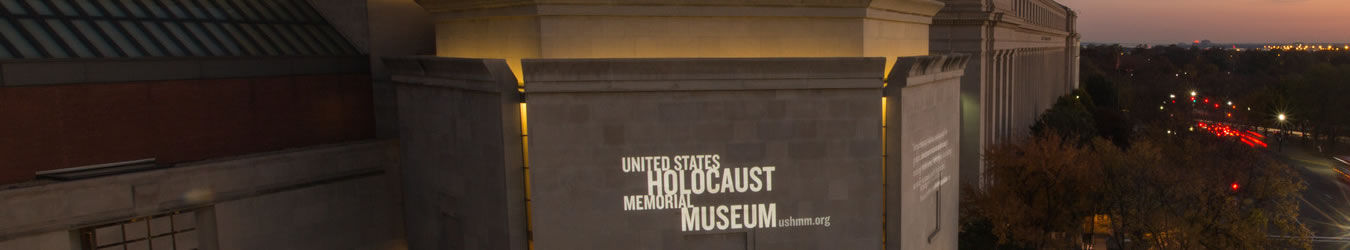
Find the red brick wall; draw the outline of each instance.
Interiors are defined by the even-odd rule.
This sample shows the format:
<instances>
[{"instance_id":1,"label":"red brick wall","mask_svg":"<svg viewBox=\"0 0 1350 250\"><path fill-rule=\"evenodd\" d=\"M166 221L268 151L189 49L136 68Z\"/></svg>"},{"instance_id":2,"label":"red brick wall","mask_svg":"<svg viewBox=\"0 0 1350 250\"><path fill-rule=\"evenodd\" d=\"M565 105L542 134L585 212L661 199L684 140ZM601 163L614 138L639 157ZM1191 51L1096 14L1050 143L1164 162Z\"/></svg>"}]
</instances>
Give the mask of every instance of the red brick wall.
<instances>
[{"instance_id":1,"label":"red brick wall","mask_svg":"<svg viewBox=\"0 0 1350 250\"><path fill-rule=\"evenodd\" d=\"M163 163L175 163L314 145L372 138L374 128L370 81L366 75L307 76L60 85L20 87L0 87L0 183L14 183L33 179L37 171L149 158L154 158Z\"/></svg>"}]
</instances>

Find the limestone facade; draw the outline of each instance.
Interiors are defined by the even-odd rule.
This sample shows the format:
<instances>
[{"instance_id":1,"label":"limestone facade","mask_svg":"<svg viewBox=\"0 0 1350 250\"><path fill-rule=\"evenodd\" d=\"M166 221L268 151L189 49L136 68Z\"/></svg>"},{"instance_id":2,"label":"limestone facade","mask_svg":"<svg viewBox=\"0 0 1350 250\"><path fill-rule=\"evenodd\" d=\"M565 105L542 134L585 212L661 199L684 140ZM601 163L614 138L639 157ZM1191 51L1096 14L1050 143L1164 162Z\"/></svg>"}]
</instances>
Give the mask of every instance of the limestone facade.
<instances>
[{"instance_id":1,"label":"limestone facade","mask_svg":"<svg viewBox=\"0 0 1350 250\"><path fill-rule=\"evenodd\" d=\"M892 71L885 89L885 154L886 250L915 249L958 249L957 233L958 229L959 185L960 177L958 173L961 159L956 155L961 143L957 132L960 124L959 99L960 81L969 59L967 55L954 56L933 56L900 58Z\"/></svg>"},{"instance_id":2,"label":"limestone facade","mask_svg":"<svg viewBox=\"0 0 1350 250\"><path fill-rule=\"evenodd\" d=\"M479 58L503 58L519 73L521 58L684 58L845 57L888 57L888 69L896 57L926 55L929 50L928 26L943 4L935 0L764 1L744 0L711 0L689 1L663 0L561 0L491 1L421 0L421 4L431 12L436 25L437 56Z\"/></svg>"},{"instance_id":3,"label":"limestone facade","mask_svg":"<svg viewBox=\"0 0 1350 250\"><path fill-rule=\"evenodd\" d=\"M982 151L993 145L1015 141L1028 136L1030 127L1044 110L1052 106L1056 98L1072 91L1078 87L1078 54L1080 39L1076 29L1076 14L1070 9L1051 0L942 0L948 5L935 16L931 31L931 53L958 53L972 55L971 61L962 80L961 95L961 159L963 180L977 182L983 170Z\"/></svg>"},{"instance_id":4,"label":"limestone facade","mask_svg":"<svg viewBox=\"0 0 1350 250\"><path fill-rule=\"evenodd\" d=\"M438 57L391 58L402 117L426 117L403 119L402 149L407 162L405 186L431 200L406 202L409 245L416 249L451 247L521 249L521 232L527 232L529 245L539 249L711 249L955 249L957 198L961 76L968 57L929 57L932 19L945 4L935 0L758 1L750 0L483 0L477 1L421 0L435 22ZM775 191L662 197L650 194L651 172L682 181L697 175L690 169L624 172L625 157L673 157L717 154L726 168L778 167ZM761 215L767 203L786 226L702 228L703 222L737 222L737 211ZM510 99L505 88L508 79L520 83L519 114L498 102ZM486 181L490 184L465 193L443 180ZM508 148L477 155L452 145L465 143ZM678 208L652 208L629 199L672 199ZM708 217L729 206L731 220L692 216L705 206ZM519 136L526 143L514 145L502 143L513 136ZM512 147L518 147L524 158L512 163ZM433 242L427 235L463 235ZM468 136L482 139L448 140L415 138L457 138ZM520 116L519 127L506 118Z\"/></svg>"},{"instance_id":5,"label":"limestone facade","mask_svg":"<svg viewBox=\"0 0 1350 250\"><path fill-rule=\"evenodd\" d=\"M524 59L524 93L512 95L515 83L503 60L429 57L391 58L403 120L401 137L408 243L412 249L526 249L524 242L536 249L957 249L958 170L959 84L968 57L962 56L899 57L886 82L882 80L883 57L820 58ZM705 157L692 169L691 156Z\"/></svg>"},{"instance_id":6,"label":"limestone facade","mask_svg":"<svg viewBox=\"0 0 1350 250\"><path fill-rule=\"evenodd\" d=\"M877 166L882 164L881 142L882 58L750 58L738 59L525 59L525 96L531 112L529 131L533 239L536 249L876 249L882 242L882 183ZM658 183L664 187L679 184L690 190L688 207L651 206L629 207L631 199L653 197L650 189L652 172L678 177ZM716 155L719 167L652 169L628 169L621 159L627 157L670 157L676 163L683 157ZM781 222L790 218L829 219L829 224L801 225ZM744 185L739 169L763 180ZM701 212L702 208L727 210Z\"/></svg>"}]
</instances>

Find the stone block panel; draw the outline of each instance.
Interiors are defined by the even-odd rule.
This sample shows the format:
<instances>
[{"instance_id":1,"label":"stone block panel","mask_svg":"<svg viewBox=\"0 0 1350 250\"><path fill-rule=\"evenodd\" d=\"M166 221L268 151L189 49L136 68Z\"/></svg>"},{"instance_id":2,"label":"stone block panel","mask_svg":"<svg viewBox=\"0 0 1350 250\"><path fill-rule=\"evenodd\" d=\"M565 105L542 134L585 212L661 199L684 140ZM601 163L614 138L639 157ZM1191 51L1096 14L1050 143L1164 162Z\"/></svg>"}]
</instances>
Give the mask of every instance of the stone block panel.
<instances>
[{"instance_id":1,"label":"stone block panel","mask_svg":"<svg viewBox=\"0 0 1350 250\"><path fill-rule=\"evenodd\" d=\"M524 177L519 95L516 78L504 60L420 57L387 58L384 63L391 66L392 77L396 84L402 156L405 199L404 210L409 247L415 249L526 249Z\"/></svg>"},{"instance_id":2,"label":"stone block panel","mask_svg":"<svg viewBox=\"0 0 1350 250\"><path fill-rule=\"evenodd\" d=\"M886 156L886 249L957 249L957 222L960 167L960 79L968 61L966 55L898 58L885 91L887 99Z\"/></svg>"},{"instance_id":3,"label":"stone block panel","mask_svg":"<svg viewBox=\"0 0 1350 250\"><path fill-rule=\"evenodd\" d=\"M771 249L869 249L881 245L881 158L881 78L884 62L879 58L770 59L656 59L524 61L525 76L544 76L525 83L529 108L530 194L535 248L543 249L609 248L618 249L690 249L694 248ZM669 84L673 86L695 86L708 83L706 76L739 79L754 84L693 88L632 91L617 83L610 86L585 85L622 77L633 84ZM715 171L719 174L735 172L746 183L716 194L691 189L708 183L691 181ZM649 189L654 182L671 187L684 183L691 193L669 195ZM631 157L656 157L654 162L679 161L684 167L658 168ZM559 91L551 85L594 86ZM665 181L650 181L646 178L658 174L671 177ZM846 116L829 112L829 108L855 115ZM726 217L717 227L719 208ZM636 205L634 199L649 200L648 205ZM762 183L756 192L751 175ZM700 217L701 209L713 210L707 217ZM839 80L854 83L847 85L831 84ZM838 65L858 65L847 69ZM698 74L683 74L692 69ZM656 204L681 204L670 207Z\"/></svg>"}]
</instances>

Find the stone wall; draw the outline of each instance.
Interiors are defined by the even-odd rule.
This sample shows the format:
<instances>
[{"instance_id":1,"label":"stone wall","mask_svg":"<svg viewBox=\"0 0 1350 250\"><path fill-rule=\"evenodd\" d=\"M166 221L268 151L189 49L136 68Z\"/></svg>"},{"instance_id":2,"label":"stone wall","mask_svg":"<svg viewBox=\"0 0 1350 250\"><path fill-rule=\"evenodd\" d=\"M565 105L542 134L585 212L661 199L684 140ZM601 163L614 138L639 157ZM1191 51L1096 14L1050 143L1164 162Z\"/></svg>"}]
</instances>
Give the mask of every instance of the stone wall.
<instances>
[{"instance_id":1,"label":"stone wall","mask_svg":"<svg viewBox=\"0 0 1350 250\"><path fill-rule=\"evenodd\" d=\"M216 240L220 249L360 249L383 250L401 249L404 245L402 237L393 237L395 232L402 232L398 206L398 197L389 194L390 179L382 174L376 176L358 177L334 183L255 197L219 203L212 207L215 217Z\"/></svg>"},{"instance_id":2,"label":"stone wall","mask_svg":"<svg viewBox=\"0 0 1350 250\"><path fill-rule=\"evenodd\" d=\"M756 58L779 57L885 57L889 60L896 57L928 54L928 27L934 14L943 6L941 2L930 0L821 1L631 1L627 0L583 1L463 1L425 0L418 3L430 11L436 23L436 55L450 57L502 58L519 74L521 58Z\"/></svg>"},{"instance_id":3,"label":"stone wall","mask_svg":"<svg viewBox=\"0 0 1350 250\"><path fill-rule=\"evenodd\" d=\"M960 136L960 80L968 60L968 56L930 56L900 58L891 72L885 92L887 125L886 132L886 231L886 249L957 249L959 181L961 177L959 150L961 145Z\"/></svg>"},{"instance_id":4,"label":"stone wall","mask_svg":"<svg viewBox=\"0 0 1350 250\"><path fill-rule=\"evenodd\" d=\"M83 227L122 222L135 218L177 211L215 211L212 219L198 219L200 249L330 249L339 247L353 249L387 249L401 244L400 228L402 219L396 211L400 198L385 172L397 164L395 149L390 142L365 142L298 149L184 164L172 168L90 179L49 183L0 191L0 228L0 249L71 249L80 245L76 231Z\"/></svg>"},{"instance_id":5,"label":"stone wall","mask_svg":"<svg viewBox=\"0 0 1350 250\"><path fill-rule=\"evenodd\" d=\"M983 169L982 151L990 146L1022 139L1029 134L1029 128L1044 110L1050 107L1056 98L1077 88L1078 67L1077 56L1079 35L1076 30L1076 13L1052 0L942 0L949 5L936 15L931 29L932 53L959 53L971 55L970 65L963 77L961 97L962 108L961 151L964 179L976 184Z\"/></svg>"},{"instance_id":6,"label":"stone wall","mask_svg":"<svg viewBox=\"0 0 1350 250\"><path fill-rule=\"evenodd\" d=\"M529 107L530 192L534 242L536 249L873 249L881 247L881 87L885 61L881 58L758 58L754 59L537 59L524 61L525 89ZM713 193L707 189L724 184L723 179L742 180L747 184ZM665 183L664 191L650 191L652 183ZM668 158L670 168L651 166ZM657 172L668 178L664 181L650 181ZM630 161L646 156L661 161ZM710 178L714 171L727 178Z\"/></svg>"},{"instance_id":7,"label":"stone wall","mask_svg":"<svg viewBox=\"0 0 1350 250\"><path fill-rule=\"evenodd\" d=\"M419 57L386 58L397 87L403 167L404 213L407 220L408 244L413 249L526 249L526 237L523 159L519 109L520 102L516 79L503 60Z\"/></svg>"}]
</instances>

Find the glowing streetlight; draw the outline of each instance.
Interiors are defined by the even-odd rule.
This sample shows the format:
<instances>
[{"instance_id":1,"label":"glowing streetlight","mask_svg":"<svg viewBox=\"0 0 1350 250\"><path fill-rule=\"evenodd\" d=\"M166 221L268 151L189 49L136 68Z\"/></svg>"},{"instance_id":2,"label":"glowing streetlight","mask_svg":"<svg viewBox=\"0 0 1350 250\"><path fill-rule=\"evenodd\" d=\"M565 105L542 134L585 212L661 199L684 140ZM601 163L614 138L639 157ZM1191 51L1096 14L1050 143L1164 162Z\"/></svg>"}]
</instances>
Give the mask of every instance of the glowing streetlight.
<instances>
[{"instance_id":1,"label":"glowing streetlight","mask_svg":"<svg viewBox=\"0 0 1350 250\"><path fill-rule=\"evenodd\" d=\"M1229 102L1228 100L1227 105L1232 106L1233 104L1230 100Z\"/></svg>"},{"instance_id":2,"label":"glowing streetlight","mask_svg":"<svg viewBox=\"0 0 1350 250\"><path fill-rule=\"evenodd\" d=\"M1280 122L1283 122L1287 119L1285 114L1278 114L1278 117L1277 117Z\"/></svg>"},{"instance_id":3,"label":"glowing streetlight","mask_svg":"<svg viewBox=\"0 0 1350 250\"><path fill-rule=\"evenodd\" d=\"M1191 91L1190 94L1192 97L1197 96L1197 95L1196 91Z\"/></svg>"},{"instance_id":4,"label":"glowing streetlight","mask_svg":"<svg viewBox=\"0 0 1350 250\"><path fill-rule=\"evenodd\" d=\"M1174 94L1169 94L1169 96L1171 99L1175 99L1176 97L1176 95Z\"/></svg>"},{"instance_id":5,"label":"glowing streetlight","mask_svg":"<svg viewBox=\"0 0 1350 250\"><path fill-rule=\"evenodd\" d=\"M1164 106L1160 106L1159 108L1160 110L1164 110L1165 109Z\"/></svg>"}]
</instances>

